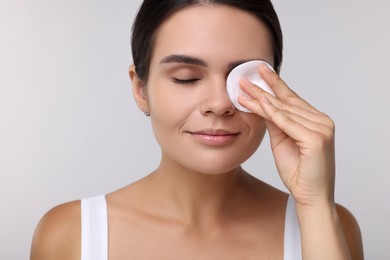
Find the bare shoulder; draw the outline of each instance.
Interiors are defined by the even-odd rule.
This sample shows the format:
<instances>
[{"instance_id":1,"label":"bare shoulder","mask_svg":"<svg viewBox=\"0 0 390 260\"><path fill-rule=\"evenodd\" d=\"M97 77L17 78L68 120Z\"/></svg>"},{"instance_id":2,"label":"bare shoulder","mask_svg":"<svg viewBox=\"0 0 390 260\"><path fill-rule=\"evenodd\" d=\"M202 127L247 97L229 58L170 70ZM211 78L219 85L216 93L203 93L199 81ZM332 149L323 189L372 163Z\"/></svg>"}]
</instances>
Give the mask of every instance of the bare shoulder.
<instances>
[{"instance_id":1,"label":"bare shoulder","mask_svg":"<svg viewBox=\"0 0 390 260\"><path fill-rule=\"evenodd\" d=\"M353 259L364 259L363 248L362 237L359 225L356 219L350 211L341 205L337 204L336 206L343 232L348 245L352 260Z\"/></svg>"},{"instance_id":2,"label":"bare shoulder","mask_svg":"<svg viewBox=\"0 0 390 260\"><path fill-rule=\"evenodd\" d=\"M55 207L46 213L42 218L38 224L35 231L32 243L31 252L31 260L62 259L81 259L80 249L81 251L81 216L80 201L74 201L67 203Z\"/></svg>"}]
</instances>

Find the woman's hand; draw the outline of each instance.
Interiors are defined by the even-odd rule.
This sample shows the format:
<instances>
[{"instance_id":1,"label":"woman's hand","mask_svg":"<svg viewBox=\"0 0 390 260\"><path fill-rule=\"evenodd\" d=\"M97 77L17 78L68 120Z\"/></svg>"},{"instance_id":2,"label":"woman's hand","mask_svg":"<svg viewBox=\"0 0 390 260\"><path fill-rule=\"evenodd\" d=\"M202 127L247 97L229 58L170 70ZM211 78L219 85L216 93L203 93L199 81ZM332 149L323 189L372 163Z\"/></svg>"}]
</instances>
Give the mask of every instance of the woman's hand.
<instances>
[{"instance_id":1,"label":"woman's hand","mask_svg":"<svg viewBox=\"0 0 390 260\"><path fill-rule=\"evenodd\" d=\"M280 177L293 196L297 205L308 206L315 206L319 203L325 203L333 206L334 199L335 160L334 147L334 133L335 127L333 121L325 114L316 109L292 91L280 77L262 64L259 69L259 73L275 93L275 97L245 79L241 81L241 88L249 97L240 96L239 102L247 108L265 119L270 138L273 155Z\"/></svg>"},{"instance_id":2,"label":"woman's hand","mask_svg":"<svg viewBox=\"0 0 390 260\"><path fill-rule=\"evenodd\" d=\"M335 161L334 146L334 123L328 116L314 108L290 89L278 75L262 65L258 71L274 92L276 97L262 90L246 80L242 80L241 87L248 96L239 97L239 102L244 106L260 116L265 118L270 137L272 150L279 174L284 183L294 197L300 227L303 259L351 259L334 200ZM350 250L361 259L363 258L361 243L355 243L350 245ZM359 230L356 224L353 229L348 227L347 230Z\"/></svg>"}]
</instances>

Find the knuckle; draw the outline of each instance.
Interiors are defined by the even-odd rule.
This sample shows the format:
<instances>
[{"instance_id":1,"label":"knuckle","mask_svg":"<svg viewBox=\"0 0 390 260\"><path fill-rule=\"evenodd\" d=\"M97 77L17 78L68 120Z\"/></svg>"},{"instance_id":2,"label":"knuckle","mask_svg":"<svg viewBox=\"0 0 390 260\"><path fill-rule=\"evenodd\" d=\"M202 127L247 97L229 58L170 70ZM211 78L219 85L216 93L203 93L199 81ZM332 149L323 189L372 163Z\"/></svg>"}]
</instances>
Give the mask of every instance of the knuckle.
<instances>
[{"instance_id":1,"label":"knuckle","mask_svg":"<svg viewBox=\"0 0 390 260\"><path fill-rule=\"evenodd\" d=\"M292 103L298 102L296 101L299 101L299 95L294 91L286 85L287 93L285 100Z\"/></svg>"},{"instance_id":2,"label":"knuckle","mask_svg":"<svg viewBox=\"0 0 390 260\"><path fill-rule=\"evenodd\" d=\"M325 128L320 132L318 132L314 135L313 139L313 143L314 143L316 147L321 148L321 149L331 147L334 141L334 132L329 128Z\"/></svg>"},{"instance_id":3,"label":"knuckle","mask_svg":"<svg viewBox=\"0 0 390 260\"><path fill-rule=\"evenodd\" d=\"M280 85L285 85L285 83L281 77L277 74L273 74L273 78L270 79L273 81L271 81L273 85L277 86Z\"/></svg>"},{"instance_id":4,"label":"knuckle","mask_svg":"<svg viewBox=\"0 0 390 260\"><path fill-rule=\"evenodd\" d=\"M281 77L277 74L276 74L274 78L274 82L277 84L279 84L283 83L283 81Z\"/></svg>"},{"instance_id":5,"label":"knuckle","mask_svg":"<svg viewBox=\"0 0 390 260\"><path fill-rule=\"evenodd\" d=\"M290 100L288 99L280 99L278 103L278 105L280 108L281 109L287 111L292 111L293 109L293 104L292 106L290 102L291 98Z\"/></svg>"},{"instance_id":6,"label":"knuckle","mask_svg":"<svg viewBox=\"0 0 390 260\"><path fill-rule=\"evenodd\" d=\"M295 124L295 121L290 117L283 111L279 110L278 110L274 112L274 116L275 120L278 120L281 124L281 129L282 131L286 131L286 129L290 128L291 125Z\"/></svg>"},{"instance_id":7,"label":"knuckle","mask_svg":"<svg viewBox=\"0 0 390 260\"><path fill-rule=\"evenodd\" d=\"M333 133L335 130L335 123L333 119L328 116L329 115L324 114L324 125L328 127Z\"/></svg>"},{"instance_id":8,"label":"knuckle","mask_svg":"<svg viewBox=\"0 0 390 260\"><path fill-rule=\"evenodd\" d=\"M252 103L251 108L252 111L257 114L262 114L264 113L262 108L259 102L255 102L257 103Z\"/></svg>"}]
</instances>

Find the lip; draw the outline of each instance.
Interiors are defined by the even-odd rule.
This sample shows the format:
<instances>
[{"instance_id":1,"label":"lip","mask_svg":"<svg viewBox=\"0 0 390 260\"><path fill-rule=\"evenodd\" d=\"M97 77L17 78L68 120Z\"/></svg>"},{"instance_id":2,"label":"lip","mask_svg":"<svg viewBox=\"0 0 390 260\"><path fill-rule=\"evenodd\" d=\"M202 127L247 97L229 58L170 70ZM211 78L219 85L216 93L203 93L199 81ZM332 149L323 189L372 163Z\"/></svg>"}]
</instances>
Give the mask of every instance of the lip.
<instances>
[{"instance_id":1,"label":"lip","mask_svg":"<svg viewBox=\"0 0 390 260\"><path fill-rule=\"evenodd\" d=\"M236 138L239 134L239 132L230 131L222 129L205 129L199 131L189 132L195 139L197 141L203 144L214 146L221 146L231 144Z\"/></svg>"}]
</instances>

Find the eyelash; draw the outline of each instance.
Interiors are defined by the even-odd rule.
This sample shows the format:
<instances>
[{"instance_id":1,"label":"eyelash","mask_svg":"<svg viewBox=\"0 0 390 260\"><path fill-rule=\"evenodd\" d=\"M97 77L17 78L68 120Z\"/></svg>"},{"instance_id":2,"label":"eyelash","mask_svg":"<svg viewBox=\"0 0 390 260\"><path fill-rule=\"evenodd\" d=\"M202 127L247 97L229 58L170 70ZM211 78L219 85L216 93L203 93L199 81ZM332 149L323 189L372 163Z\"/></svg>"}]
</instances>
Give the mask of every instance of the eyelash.
<instances>
[{"instance_id":1,"label":"eyelash","mask_svg":"<svg viewBox=\"0 0 390 260\"><path fill-rule=\"evenodd\" d=\"M188 85L190 85L195 83L200 80L198 79L185 79L185 80L183 79L173 78L173 82L177 84Z\"/></svg>"}]
</instances>

